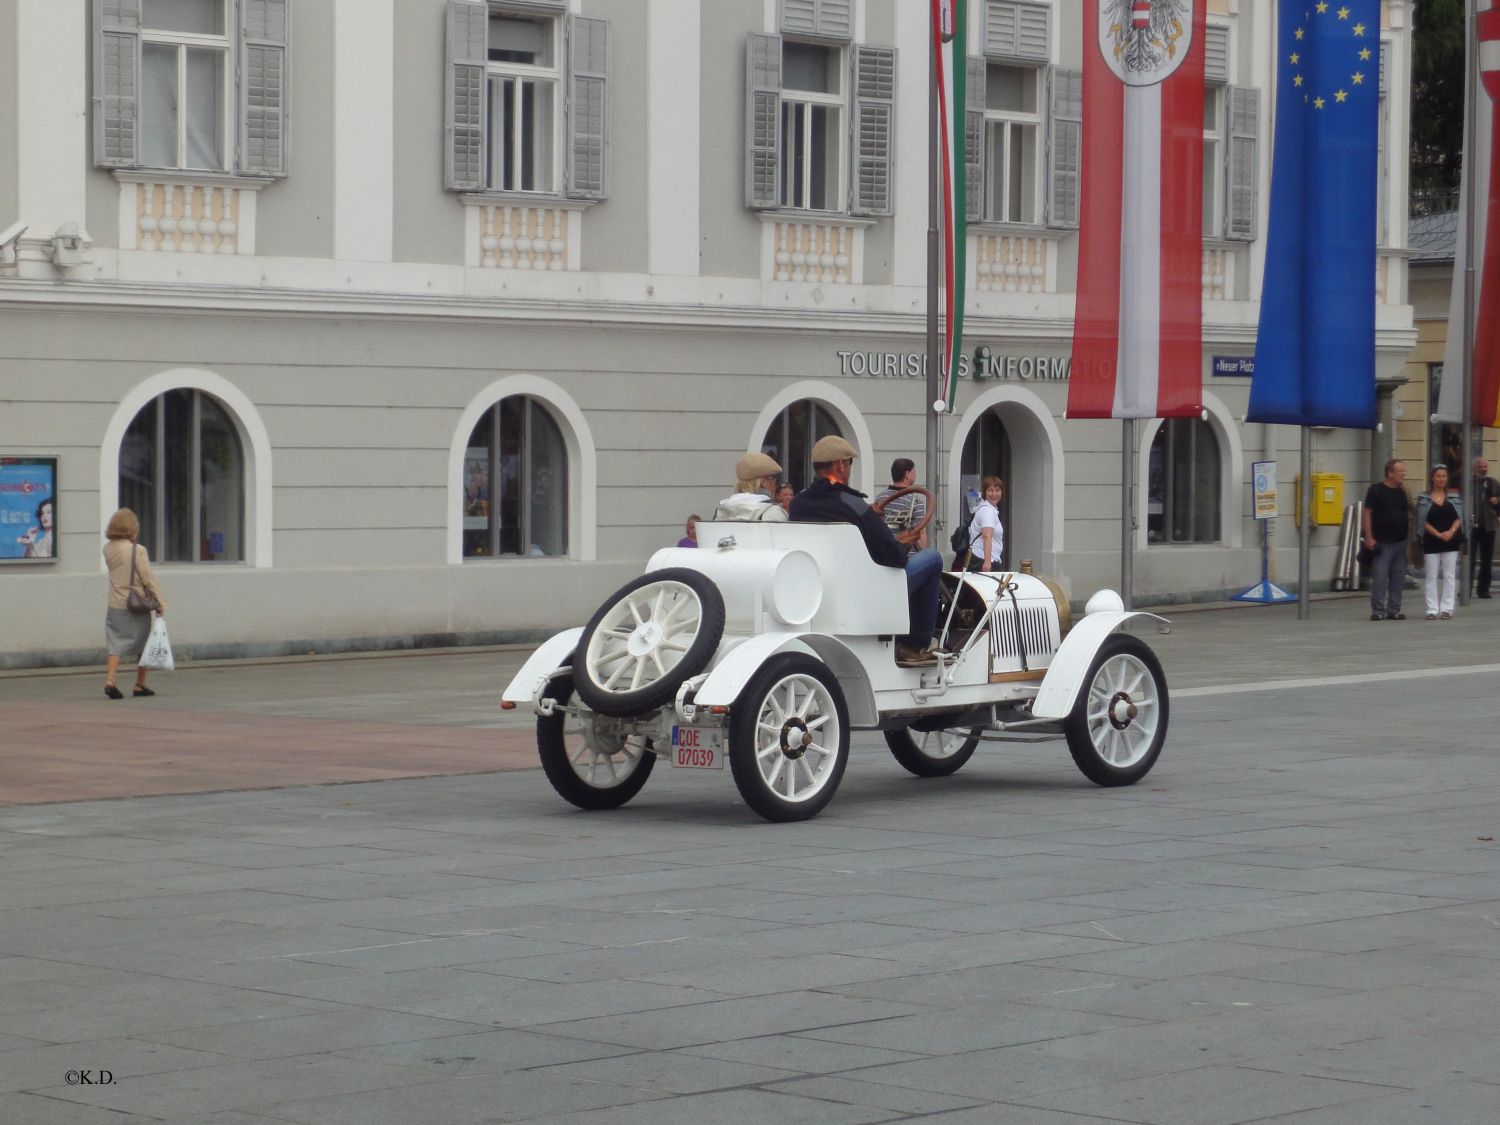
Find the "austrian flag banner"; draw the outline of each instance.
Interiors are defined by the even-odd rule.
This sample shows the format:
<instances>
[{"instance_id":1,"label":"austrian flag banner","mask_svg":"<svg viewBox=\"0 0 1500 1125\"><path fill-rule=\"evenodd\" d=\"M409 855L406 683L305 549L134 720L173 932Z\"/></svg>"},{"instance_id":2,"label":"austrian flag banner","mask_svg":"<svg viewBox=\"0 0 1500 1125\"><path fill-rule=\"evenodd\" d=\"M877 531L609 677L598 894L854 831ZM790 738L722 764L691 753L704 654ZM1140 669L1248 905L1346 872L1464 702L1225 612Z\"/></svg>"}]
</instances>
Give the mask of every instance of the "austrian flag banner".
<instances>
[{"instance_id":1,"label":"austrian flag banner","mask_svg":"<svg viewBox=\"0 0 1500 1125\"><path fill-rule=\"evenodd\" d=\"M1500 169L1496 168L1496 153L1500 151L1500 113L1496 112L1500 97L1500 0L1480 0L1476 17L1479 76L1478 100L1465 108L1473 120L1474 151L1464 153L1460 203L1458 209L1459 227L1444 366L1436 419L1456 423L1463 421L1462 372L1466 349L1473 347L1472 422L1489 427L1500 427ZM1474 322L1466 331L1455 327L1465 324L1465 277L1470 239L1465 236L1464 226L1469 211L1468 196L1475 192L1474 230L1476 305Z\"/></svg>"},{"instance_id":2,"label":"austrian flag banner","mask_svg":"<svg viewBox=\"0 0 1500 1125\"><path fill-rule=\"evenodd\" d=\"M1082 206L1073 359L1067 414L1071 418L1139 418L1195 416L1202 410L1202 221L1205 0L1084 0Z\"/></svg>"}]
</instances>

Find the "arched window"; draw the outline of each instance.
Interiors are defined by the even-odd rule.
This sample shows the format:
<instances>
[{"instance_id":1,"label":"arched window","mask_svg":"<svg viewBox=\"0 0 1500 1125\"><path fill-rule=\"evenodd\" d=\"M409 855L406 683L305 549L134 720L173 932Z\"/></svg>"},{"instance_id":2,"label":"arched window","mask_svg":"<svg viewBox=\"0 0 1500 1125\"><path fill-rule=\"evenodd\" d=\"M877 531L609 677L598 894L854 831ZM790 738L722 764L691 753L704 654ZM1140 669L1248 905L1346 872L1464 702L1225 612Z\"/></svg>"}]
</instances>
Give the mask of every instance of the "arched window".
<instances>
[{"instance_id":1,"label":"arched window","mask_svg":"<svg viewBox=\"0 0 1500 1125\"><path fill-rule=\"evenodd\" d=\"M810 455L812 447L819 438L829 435L844 436L834 416L823 404L811 399L804 399L792 403L773 420L761 442L762 451L774 458L783 468L783 477L799 492L811 482L813 475Z\"/></svg>"},{"instance_id":2,"label":"arched window","mask_svg":"<svg viewBox=\"0 0 1500 1125\"><path fill-rule=\"evenodd\" d=\"M1219 443L1209 423L1198 418L1164 419L1156 433L1150 450L1147 507L1148 542L1154 543L1211 543L1220 540L1221 458Z\"/></svg>"},{"instance_id":3,"label":"arched window","mask_svg":"<svg viewBox=\"0 0 1500 1125\"><path fill-rule=\"evenodd\" d=\"M214 397L195 389L175 389L156 397L137 413L122 439L118 464L120 505L134 510L141 524L141 541L155 561L171 562L239 562L245 559L245 467L240 435L227 409Z\"/></svg>"},{"instance_id":4,"label":"arched window","mask_svg":"<svg viewBox=\"0 0 1500 1125\"><path fill-rule=\"evenodd\" d=\"M525 394L505 397L485 411L472 430L465 453L463 477L463 554L466 559L502 556L564 556L568 549L568 470L566 446L557 422L539 401Z\"/></svg>"}]
</instances>

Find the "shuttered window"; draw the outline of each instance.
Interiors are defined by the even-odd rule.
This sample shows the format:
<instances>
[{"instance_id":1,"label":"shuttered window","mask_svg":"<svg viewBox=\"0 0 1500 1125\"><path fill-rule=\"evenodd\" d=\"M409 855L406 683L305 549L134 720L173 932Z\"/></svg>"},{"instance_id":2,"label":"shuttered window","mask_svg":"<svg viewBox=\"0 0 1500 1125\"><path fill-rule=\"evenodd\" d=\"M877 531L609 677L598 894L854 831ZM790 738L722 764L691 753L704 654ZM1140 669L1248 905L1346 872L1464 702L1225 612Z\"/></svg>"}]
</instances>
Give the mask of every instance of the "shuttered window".
<instances>
[{"instance_id":1,"label":"shuttered window","mask_svg":"<svg viewBox=\"0 0 1500 1125\"><path fill-rule=\"evenodd\" d=\"M1208 25L1206 29L1205 54L1205 81L1212 84L1223 85L1229 83L1229 28L1217 25Z\"/></svg>"},{"instance_id":2,"label":"shuttered window","mask_svg":"<svg viewBox=\"0 0 1500 1125\"><path fill-rule=\"evenodd\" d=\"M1229 143L1225 235L1229 240L1254 241L1258 232L1258 199L1260 104L1260 91L1253 88L1233 86L1227 88L1228 98Z\"/></svg>"},{"instance_id":3,"label":"shuttered window","mask_svg":"<svg viewBox=\"0 0 1500 1125\"><path fill-rule=\"evenodd\" d=\"M991 58L1022 60L1045 64L1051 59L1051 8L1049 4L1022 0L986 0L984 25L984 54Z\"/></svg>"},{"instance_id":4,"label":"shuttered window","mask_svg":"<svg viewBox=\"0 0 1500 1125\"><path fill-rule=\"evenodd\" d=\"M1052 5L1031 0L985 0L981 56L967 59L965 120L967 216L972 220L1029 224L1076 225L1082 86L1061 85L1061 93L1077 92L1078 107L1063 106L1072 116L1058 124L1058 85L1050 62L1052 47Z\"/></svg>"},{"instance_id":5,"label":"shuttered window","mask_svg":"<svg viewBox=\"0 0 1500 1125\"><path fill-rule=\"evenodd\" d=\"M1041 222L1041 153L1042 123L1041 106L1044 71L1039 67L990 62L986 67L983 87L984 151L982 186L983 218L991 221L1033 224Z\"/></svg>"},{"instance_id":6,"label":"shuttered window","mask_svg":"<svg viewBox=\"0 0 1500 1125\"><path fill-rule=\"evenodd\" d=\"M563 0L531 0L524 4L497 4L476 0L447 0L444 185L452 190L542 194L602 200L607 192L609 43L607 21L568 15Z\"/></svg>"},{"instance_id":7,"label":"shuttered window","mask_svg":"<svg viewBox=\"0 0 1500 1125\"><path fill-rule=\"evenodd\" d=\"M852 39L853 26L852 13L852 0L781 0L779 26L783 34L835 40L846 43Z\"/></svg>"},{"instance_id":8,"label":"shuttered window","mask_svg":"<svg viewBox=\"0 0 1500 1125\"><path fill-rule=\"evenodd\" d=\"M850 209L857 214L889 215L893 209L893 186L892 167L895 99L895 51L889 48L857 47L854 51L854 169Z\"/></svg>"},{"instance_id":9,"label":"shuttered window","mask_svg":"<svg viewBox=\"0 0 1500 1125\"><path fill-rule=\"evenodd\" d=\"M288 0L94 0L93 133L96 165L115 168L151 168L280 176L287 171Z\"/></svg>"},{"instance_id":10,"label":"shuttered window","mask_svg":"<svg viewBox=\"0 0 1500 1125\"><path fill-rule=\"evenodd\" d=\"M1081 182L1082 121L1082 71L1053 68L1049 77L1048 162L1049 169L1047 223L1051 227L1074 228L1079 225Z\"/></svg>"},{"instance_id":11,"label":"shuttered window","mask_svg":"<svg viewBox=\"0 0 1500 1125\"><path fill-rule=\"evenodd\" d=\"M859 46L847 48L831 43L758 33L748 36L746 48L745 140L745 205L754 209L787 208L872 215L890 215L894 205L894 141L896 54L892 48ZM831 10L829 5L797 7L787 0L782 22L804 27L807 13Z\"/></svg>"}]
</instances>

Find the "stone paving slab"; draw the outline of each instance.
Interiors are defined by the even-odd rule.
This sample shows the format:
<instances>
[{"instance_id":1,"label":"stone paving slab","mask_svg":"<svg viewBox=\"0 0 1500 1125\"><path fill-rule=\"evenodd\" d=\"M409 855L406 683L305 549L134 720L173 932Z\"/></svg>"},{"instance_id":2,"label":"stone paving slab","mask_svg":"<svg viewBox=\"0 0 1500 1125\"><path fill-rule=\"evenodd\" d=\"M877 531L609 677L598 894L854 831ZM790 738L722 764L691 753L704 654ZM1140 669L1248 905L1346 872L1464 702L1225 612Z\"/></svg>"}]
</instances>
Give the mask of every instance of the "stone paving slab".
<instances>
[{"instance_id":1,"label":"stone paving slab","mask_svg":"<svg viewBox=\"0 0 1500 1125\"><path fill-rule=\"evenodd\" d=\"M1138 787L1103 791L1083 781L1057 743L984 750L954 778L919 781L898 768L877 737L860 735L838 799L814 822L768 826L743 809L727 777L664 769L627 809L583 815L557 800L538 770L476 766L467 747L517 740L516 764L530 765L529 720L494 720L498 652L191 669L163 678L157 701L95 702L92 676L0 676L0 706L45 710L54 728L149 734L153 721L203 725L206 757L234 767L226 791L149 795L172 772L79 737L70 800L2 793L0 840L0 1123L318 1125L330 1122L730 1123L931 1121L949 1124L1500 1122L1500 753L1486 700L1500 684L1500 614L1483 602L1450 623L1369 623L1353 601L1317 604L1311 624L1275 608L1184 614L1158 645L1174 687L1172 729L1161 765ZM422 747L424 777L410 776L415 752L381 759L409 776L351 784L294 784L256 761L260 741L286 723L311 733L298 750L320 780L350 781L349 733L383 728L361 748ZM38 746L0 745L0 783L37 767ZM76 1068L112 1069L111 1085L69 1085ZM91 799L92 773L113 774L118 800Z\"/></svg>"}]
</instances>

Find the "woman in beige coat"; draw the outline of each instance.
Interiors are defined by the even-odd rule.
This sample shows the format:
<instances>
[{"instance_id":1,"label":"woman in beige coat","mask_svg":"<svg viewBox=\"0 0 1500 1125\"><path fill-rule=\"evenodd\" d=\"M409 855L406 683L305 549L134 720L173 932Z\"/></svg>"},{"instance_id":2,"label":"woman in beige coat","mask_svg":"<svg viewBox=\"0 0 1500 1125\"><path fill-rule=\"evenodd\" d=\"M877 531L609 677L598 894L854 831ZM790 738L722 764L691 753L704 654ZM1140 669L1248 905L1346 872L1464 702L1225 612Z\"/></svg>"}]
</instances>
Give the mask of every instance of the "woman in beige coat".
<instances>
[{"instance_id":1,"label":"woman in beige coat","mask_svg":"<svg viewBox=\"0 0 1500 1125\"><path fill-rule=\"evenodd\" d=\"M121 657L139 658L150 633L153 615L149 613L133 613L127 607L127 598L132 586L132 557L134 562L134 588L152 594L158 602L158 614L165 615L166 604L154 579L147 550L136 543L139 533L139 521L131 509L121 508L111 517L106 530L107 541L103 549L109 580L109 589L105 625L108 659L105 695L111 700L124 698L115 681ZM136 681L132 695L139 697L156 694L146 685L147 669L137 667Z\"/></svg>"}]
</instances>

